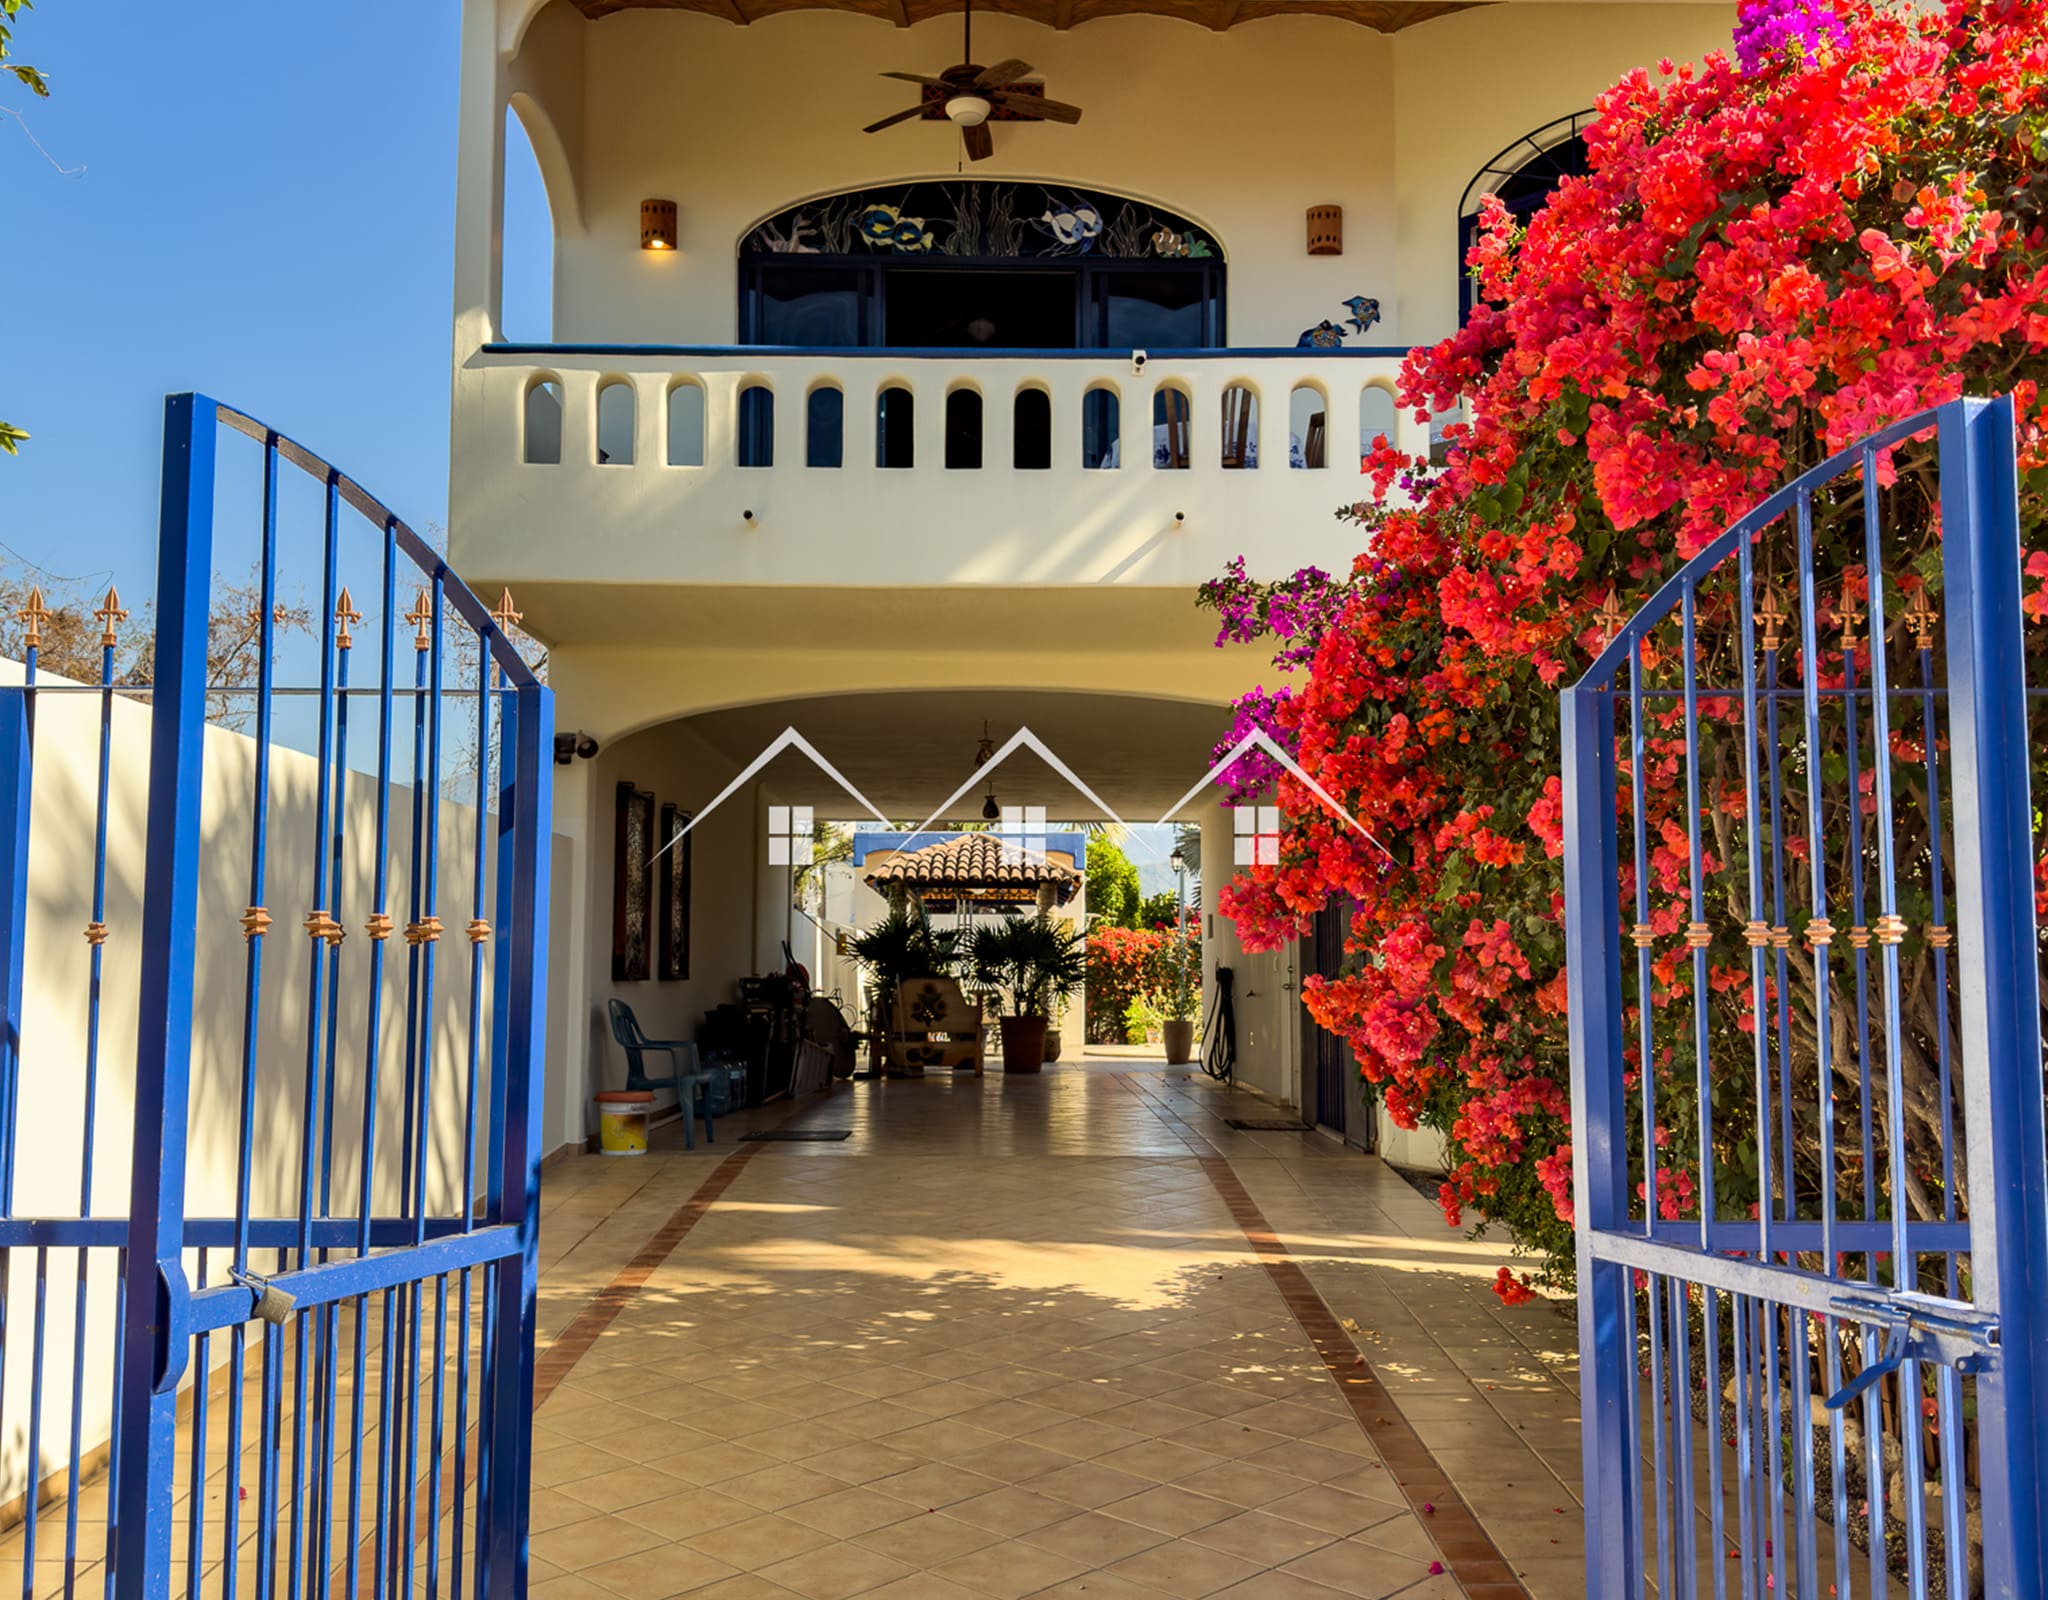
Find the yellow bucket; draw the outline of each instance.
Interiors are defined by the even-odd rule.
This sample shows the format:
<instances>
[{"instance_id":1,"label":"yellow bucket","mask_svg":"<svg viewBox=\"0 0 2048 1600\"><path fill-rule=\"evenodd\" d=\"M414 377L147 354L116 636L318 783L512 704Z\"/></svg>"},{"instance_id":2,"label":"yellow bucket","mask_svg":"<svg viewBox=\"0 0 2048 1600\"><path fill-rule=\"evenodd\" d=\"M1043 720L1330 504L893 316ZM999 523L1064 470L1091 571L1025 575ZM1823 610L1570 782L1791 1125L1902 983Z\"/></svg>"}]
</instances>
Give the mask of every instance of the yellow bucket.
<instances>
[{"instance_id":1,"label":"yellow bucket","mask_svg":"<svg viewBox=\"0 0 2048 1600\"><path fill-rule=\"evenodd\" d=\"M606 1156L641 1156L647 1152L648 1127L654 1098L650 1091L606 1091L594 1095L599 1125L599 1153Z\"/></svg>"}]
</instances>

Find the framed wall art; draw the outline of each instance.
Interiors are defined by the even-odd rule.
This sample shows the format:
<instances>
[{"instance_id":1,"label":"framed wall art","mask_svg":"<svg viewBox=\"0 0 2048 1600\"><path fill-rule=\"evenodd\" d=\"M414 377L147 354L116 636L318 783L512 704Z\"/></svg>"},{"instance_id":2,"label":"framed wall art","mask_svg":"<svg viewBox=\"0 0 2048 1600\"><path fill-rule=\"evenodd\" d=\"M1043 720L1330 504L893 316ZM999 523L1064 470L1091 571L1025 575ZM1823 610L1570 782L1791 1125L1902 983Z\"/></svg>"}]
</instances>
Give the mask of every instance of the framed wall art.
<instances>
[{"instance_id":1,"label":"framed wall art","mask_svg":"<svg viewBox=\"0 0 2048 1600\"><path fill-rule=\"evenodd\" d=\"M656 848L661 849L657 875L659 939L658 977L665 982L688 979L690 966L691 862L692 836L685 831L691 816L672 803L661 806Z\"/></svg>"},{"instance_id":2,"label":"framed wall art","mask_svg":"<svg viewBox=\"0 0 2048 1600\"><path fill-rule=\"evenodd\" d=\"M612 975L613 982L641 981L651 977L653 917L650 871L655 825L655 798L652 793L637 790L631 782L621 782L616 791L616 819Z\"/></svg>"}]
</instances>

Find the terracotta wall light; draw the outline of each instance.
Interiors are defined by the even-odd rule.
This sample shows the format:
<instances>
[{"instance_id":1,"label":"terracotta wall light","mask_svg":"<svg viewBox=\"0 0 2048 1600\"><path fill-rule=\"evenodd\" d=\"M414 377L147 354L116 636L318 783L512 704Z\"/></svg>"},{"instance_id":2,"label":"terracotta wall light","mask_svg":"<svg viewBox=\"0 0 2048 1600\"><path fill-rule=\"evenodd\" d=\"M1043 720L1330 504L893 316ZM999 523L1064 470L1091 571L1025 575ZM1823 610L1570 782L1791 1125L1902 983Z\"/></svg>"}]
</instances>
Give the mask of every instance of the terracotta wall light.
<instances>
[{"instance_id":1,"label":"terracotta wall light","mask_svg":"<svg viewBox=\"0 0 2048 1600\"><path fill-rule=\"evenodd\" d=\"M1312 256L1343 254L1343 214L1341 205L1319 205L1308 208L1306 216L1307 224L1307 253Z\"/></svg>"},{"instance_id":2,"label":"terracotta wall light","mask_svg":"<svg viewBox=\"0 0 2048 1600\"><path fill-rule=\"evenodd\" d=\"M671 200L647 199L641 204L641 248L646 251L671 252L677 250L677 204Z\"/></svg>"}]
</instances>

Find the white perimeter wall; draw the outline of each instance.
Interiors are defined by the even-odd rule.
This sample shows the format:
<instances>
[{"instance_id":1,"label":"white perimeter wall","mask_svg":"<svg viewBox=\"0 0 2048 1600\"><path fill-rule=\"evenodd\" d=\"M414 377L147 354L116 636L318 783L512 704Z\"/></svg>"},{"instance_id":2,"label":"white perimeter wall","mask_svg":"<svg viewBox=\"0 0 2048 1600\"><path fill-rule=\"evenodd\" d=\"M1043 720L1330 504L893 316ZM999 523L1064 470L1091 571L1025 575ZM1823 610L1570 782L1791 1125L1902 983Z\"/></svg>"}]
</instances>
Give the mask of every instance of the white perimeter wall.
<instances>
[{"instance_id":1,"label":"white perimeter wall","mask_svg":"<svg viewBox=\"0 0 2048 1600\"><path fill-rule=\"evenodd\" d=\"M15 1216L79 1216L91 951L82 931L90 919L99 731L97 695L49 692L37 697ZM238 922L248 902L256 743L239 733L212 727L206 735L199 918L177 958L193 963L195 1010L188 1131L187 1215L232 1215L240 1121L248 945ZM275 920L266 938L255 1049L253 1214L297 1215L306 1070L309 940L301 925L312 905L317 763L297 750L272 749L268 865L263 901ZM92 1214L125 1216L129 1191L151 715L146 702L116 697L113 705L104 953ZM440 809L440 880L433 910L443 921L430 1019L434 1046L426 1163L429 1212L460 1211L470 1010L470 891L476 820L471 808L444 799ZM346 782L347 839L338 908L344 925L334 1077L333 1215L356 1216L367 1056L371 890L375 779L359 772ZM405 1038L412 792L391 792L390 888L385 903L399 929L386 944L375 1125L374 1210L391 1214L398 1206ZM67 1466L77 1253L52 1249L48 1263L44 1422L36 1474L44 1479ZM114 1305L113 1252L97 1252L90 1268L83 1445L88 1452L108 1437ZM0 1505L21 1496L28 1476L29 1317L9 1318L0 1440ZM504 947L496 936L486 944L478 1097L488 1105L491 963ZM17 1251L9 1299L20 1299L34 1261ZM19 664L0 660L0 683L21 683ZM558 900L554 944L559 952L567 919ZM487 881L485 917L495 922L494 880ZM557 1035L561 1007L551 996L550 1038ZM546 1137L559 1143L560 1118Z\"/></svg>"}]
</instances>

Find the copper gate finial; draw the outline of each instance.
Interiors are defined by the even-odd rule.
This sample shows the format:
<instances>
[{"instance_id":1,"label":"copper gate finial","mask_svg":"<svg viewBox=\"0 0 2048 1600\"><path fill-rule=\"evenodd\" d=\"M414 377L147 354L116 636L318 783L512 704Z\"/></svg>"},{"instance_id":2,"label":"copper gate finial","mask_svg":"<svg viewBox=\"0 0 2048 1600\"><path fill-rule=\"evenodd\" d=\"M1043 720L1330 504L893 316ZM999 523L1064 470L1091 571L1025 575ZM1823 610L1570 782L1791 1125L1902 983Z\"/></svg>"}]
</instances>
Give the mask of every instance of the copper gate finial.
<instances>
[{"instance_id":1,"label":"copper gate finial","mask_svg":"<svg viewBox=\"0 0 2048 1600\"><path fill-rule=\"evenodd\" d=\"M113 648L118 642L117 625L128 619L130 612L121 606L116 586L110 585L102 605L91 614L103 624L101 641L102 648Z\"/></svg>"},{"instance_id":2,"label":"copper gate finial","mask_svg":"<svg viewBox=\"0 0 2048 1600\"><path fill-rule=\"evenodd\" d=\"M345 585L340 594L335 611L335 618L338 625L335 642L337 649L346 650L352 647L352 626L361 622L362 614L354 608L350 589Z\"/></svg>"},{"instance_id":3,"label":"copper gate finial","mask_svg":"<svg viewBox=\"0 0 2048 1600\"><path fill-rule=\"evenodd\" d=\"M1774 589L1767 587L1755 613L1755 620L1764 630L1760 646L1767 652L1778 650L1782 643L1782 625L1790 618Z\"/></svg>"},{"instance_id":4,"label":"copper gate finial","mask_svg":"<svg viewBox=\"0 0 2048 1600\"><path fill-rule=\"evenodd\" d=\"M1859 609L1855 597L1845 590L1837 611L1837 618L1841 626L1840 647L1844 654L1852 652L1859 642L1857 629L1865 619L1865 613Z\"/></svg>"},{"instance_id":5,"label":"copper gate finial","mask_svg":"<svg viewBox=\"0 0 2048 1600\"><path fill-rule=\"evenodd\" d=\"M1929 601L1924 585L1914 596L1912 605L1904 614L1904 620L1913 631L1917 648L1923 651L1932 650L1935 640L1935 628L1939 618Z\"/></svg>"},{"instance_id":6,"label":"copper gate finial","mask_svg":"<svg viewBox=\"0 0 2048 1600\"><path fill-rule=\"evenodd\" d=\"M514 608L513 598L508 587L503 587L497 604L489 613L497 623L501 630L509 633L519 623L523 620L523 614Z\"/></svg>"},{"instance_id":7,"label":"copper gate finial","mask_svg":"<svg viewBox=\"0 0 2048 1600\"><path fill-rule=\"evenodd\" d=\"M404 615L404 620L413 624L416 630L415 647L419 652L431 648L432 636L433 612L429 604L428 590L422 586L418 591L415 607Z\"/></svg>"},{"instance_id":8,"label":"copper gate finial","mask_svg":"<svg viewBox=\"0 0 2048 1600\"><path fill-rule=\"evenodd\" d=\"M1611 586L1595 614L1595 620L1602 628L1606 638L1610 641L1617 636L1628 621L1628 614L1620 607L1615 590Z\"/></svg>"},{"instance_id":9,"label":"copper gate finial","mask_svg":"<svg viewBox=\"0 0 2048 1600\"><path fill-rule=\"evenodd\" d=\"M42 635L42 624L50 619L52 614L46 607L43 594L39 586L32 585L25 605L17 611L16 617L26 625L23 640L24 649L33 649L40 646Z\"/></svg>"}]
</instances>

